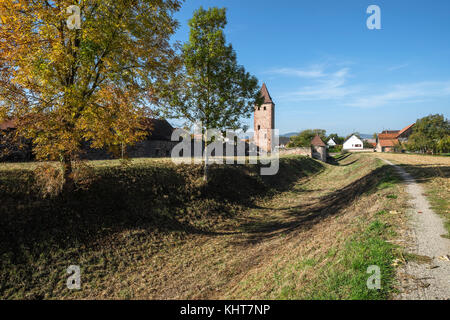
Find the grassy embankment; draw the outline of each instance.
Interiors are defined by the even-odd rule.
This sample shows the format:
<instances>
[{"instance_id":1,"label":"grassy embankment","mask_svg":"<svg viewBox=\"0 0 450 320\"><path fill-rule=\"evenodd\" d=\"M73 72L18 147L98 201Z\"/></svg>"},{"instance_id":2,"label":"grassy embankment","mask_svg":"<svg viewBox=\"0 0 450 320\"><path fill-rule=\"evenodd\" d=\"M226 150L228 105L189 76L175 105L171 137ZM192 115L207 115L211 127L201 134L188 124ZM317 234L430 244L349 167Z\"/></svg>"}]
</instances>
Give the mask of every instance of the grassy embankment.
<instances>
[{"instance_id":1,"label":"grassy embankment","mask_svg":"<svg viewBox=\"0 0 450 320\"><path fill-rule=\"evenodd\" d=\"M258 166L215 166L211 171L211 181L207 186L202 182L201 166L189 165L176 166L167 161L141 160L128 167L96 163L96 178L89 189L54 199L42 199L33 188L33 174L19 165L0 165L0 297L9 299L28 298L247 298L296 299L300 298L363 299L381 299L389 297L392 291L393 263L398 251L388 240L395 238L396 227L403 222L404 195L392 170L378 160L362 155L347 155L332 165L324 165L308 158L292 157L282 158L279 175L261 178ZM71 291L65 287L67 266L80 264L82 271L82 291ZM368 265L379 265L382 271L382 290L376 291L366 289Z\"/></svg>"}]
</instances>

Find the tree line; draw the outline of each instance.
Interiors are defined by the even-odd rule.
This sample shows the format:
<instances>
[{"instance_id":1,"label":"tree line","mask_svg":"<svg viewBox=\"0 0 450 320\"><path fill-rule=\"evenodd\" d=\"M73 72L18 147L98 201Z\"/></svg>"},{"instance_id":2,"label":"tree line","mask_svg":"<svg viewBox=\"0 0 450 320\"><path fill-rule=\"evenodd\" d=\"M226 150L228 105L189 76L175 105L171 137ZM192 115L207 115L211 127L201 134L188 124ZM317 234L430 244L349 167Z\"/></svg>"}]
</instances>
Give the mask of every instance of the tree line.
<instances>
[{"instance_id":1,"label":"tree line","mask_svg":"<svg viewBox=\"0 0 450 320\"><path fill-rule=\"evenodd\" d=\"M434 114L418 119L412 129L412 132L407 141L403 142L399 142L395 149L397 151L406 151L422 153L450 153L450 121L441 114ZM287 147L291 148L298 147L309 147L313 138L317 135L326 143L331 139L339 146L342 146L345 141L353 135L356 135L359 139L361 135L357 132L351 134L344 138L335 133L327 135L325 129L309 129L301 131L298 135L291 136ZM372 148L372 145L364 141L364 148ZM339 151L338 148L332 148L331 151ZM373 137L377 139L376 132Z\"/></svg>"},{"instance_id":2,"label":"tree line","mask_svg":"<svg viewBox=\"0 0 450 320\"><path fill-rule=\"evenodd\" d=\"M360 135L358 132L356 132L350 134L345 137L340 136L336 133L334 133L327 135L326 130L322 129L305 129L307 130L300 131L298 135L291 136L288 144L287 145L288 148L303 147L307 147L311 146L311 140L317 135L326 143L332 139L336 143L336 147L330 149L331 152L340 151L344 142L348 139L353 135L356 135L359 139ZM369 148L373 146L370 145Z\"/></svg>"}]
</instances>

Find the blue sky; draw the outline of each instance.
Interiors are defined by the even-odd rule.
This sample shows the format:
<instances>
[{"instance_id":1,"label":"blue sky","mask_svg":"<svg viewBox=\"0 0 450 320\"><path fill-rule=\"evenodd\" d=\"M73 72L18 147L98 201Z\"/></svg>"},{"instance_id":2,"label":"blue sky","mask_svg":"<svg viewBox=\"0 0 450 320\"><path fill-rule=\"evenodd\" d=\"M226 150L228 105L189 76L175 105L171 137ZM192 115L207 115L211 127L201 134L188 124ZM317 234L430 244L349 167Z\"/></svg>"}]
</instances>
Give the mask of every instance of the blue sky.
<instances>
[{"instance_id":1,"label":"blue sky","mask_svg":"<svg viewBox=\"0 0 450 320\"><path fill-rule=\"evenodd\" d=\"M280 0L276 1L258 0L187 0L176 17L182 24L174 39L186 42L189 31L187 22L198 7L226 7L228 20L226 36L236 51L240 63L261 82L265 82L276 104L276 126L281 134L311 128L320 128L343 135L356 131L371 134L386 129L401 129L417 119L432 113L440 113L448 117L450 108L450 1L400 0L381 1L347 0L340 1L330 0ZM366 13L367 7L373 4L381 8L381 30L368 30L366 20L371 15ZM253 128L253 118L247 122Z\"/></svg>"}]
</instances>

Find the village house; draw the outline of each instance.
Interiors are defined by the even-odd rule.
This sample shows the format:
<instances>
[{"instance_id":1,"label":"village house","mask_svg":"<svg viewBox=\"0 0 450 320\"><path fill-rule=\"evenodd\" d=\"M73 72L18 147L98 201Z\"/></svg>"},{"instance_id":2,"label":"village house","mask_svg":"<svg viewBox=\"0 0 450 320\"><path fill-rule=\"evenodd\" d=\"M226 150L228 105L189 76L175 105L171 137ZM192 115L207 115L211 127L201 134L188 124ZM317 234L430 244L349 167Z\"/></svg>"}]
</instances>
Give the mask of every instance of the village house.
<instances>
[{"instance_id":1,"label":"village house","mask_svg":"<svg viewBox=\"0 0 450 320\"><path fill-rule=\"evenodd\" d=\"M401 143L404 143L408 141L409 137L412 133L413 127L416 124L412 124L401 130L386 130L379 134L378 133L377 139L376 152L393 152L399 147Z\"/></svg>"},{"instance_id":2,"label":"village house","mask_svg":"<svg viewBox=\"0 0 450 320\"><path fill-rule=\"evenodd\" d=\"M345 141L343 145L343 150L363 150L363 141L355 135L353 135Z\"/></svg>"},{"instance_id":3,"label":"village house","mask_svg":"<svg viewBox=\"0 0 450 320\"><path fill-rule=\"evenodd\" d=\"M328 142L328 144L327 142L328 147L332 147L336 146L336 145L335 141L331 138Z\"/></svg>"}]
</instances>

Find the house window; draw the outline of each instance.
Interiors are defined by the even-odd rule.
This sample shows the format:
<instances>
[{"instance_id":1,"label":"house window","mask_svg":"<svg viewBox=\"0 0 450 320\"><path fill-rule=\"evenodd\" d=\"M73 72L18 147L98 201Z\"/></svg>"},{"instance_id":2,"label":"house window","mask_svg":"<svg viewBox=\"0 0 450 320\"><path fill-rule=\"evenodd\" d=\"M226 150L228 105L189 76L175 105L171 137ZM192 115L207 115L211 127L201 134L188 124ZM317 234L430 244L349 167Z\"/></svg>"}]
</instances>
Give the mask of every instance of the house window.
<instances>
[{"instance_id":1,"label":"house window","mask_svg":"<svg viewBox=\"0 0 450 320\"><path fill-rule=\"evenodd\" d=\"M258 125L258 132L260 129L260 125Z\"/></svg>"},{"instance_id":2,"label":"house window","mask_svg":"<svg viewBox=\"0 0 450 320\"><path fill-rule=\"evenodd\" d=\"M264 105L264 110L266 110L266 107Z\"/></svg>"}]
</instances>

